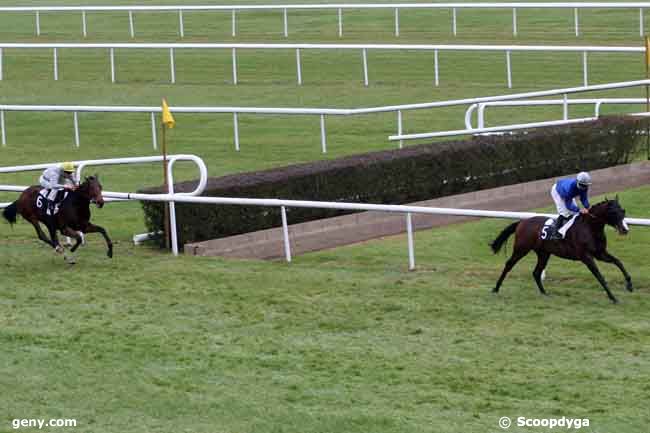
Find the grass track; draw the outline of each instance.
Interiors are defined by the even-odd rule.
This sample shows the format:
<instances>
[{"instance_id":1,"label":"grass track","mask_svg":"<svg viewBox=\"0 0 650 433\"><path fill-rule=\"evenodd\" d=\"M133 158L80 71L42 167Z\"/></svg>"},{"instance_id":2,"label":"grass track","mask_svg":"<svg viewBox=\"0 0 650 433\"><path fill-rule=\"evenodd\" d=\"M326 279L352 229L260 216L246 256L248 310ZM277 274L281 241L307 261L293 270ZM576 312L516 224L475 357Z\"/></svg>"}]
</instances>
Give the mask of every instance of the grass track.
<instances>
[{"instance_id":1,"label":"grass track","mask_svg":"<svg viewBox=\"0 0 650 433\"><path fill-rule=\"evenodd\" d=\"M297 257L292 264L167 256L120 241L112 262L103 256L104 246L98 237L90 237L77 265L69 269L31 236L31 228L22 223L0 243L5 270L0 288L2 358L0 364L0 387L12 391L3 401L6 408L0 431L15 417L76 417L83 432L189 431L416 432L495 431L499 416L590 418L590 432L644 432L649 420L644 403L650 395L647 309L650 305L650 279L644 254L650 234L635 227L628 238L617 238L610 229L611 251L621 258L632 274L638 292L624 293L622 277L613 266L600 266L622 304L614 307L583 266L552 258L546 285L552 296L544 298L537 294L531 275L533 258L526 258L507 279L499 297L488 293L506 258L490 254L486 244L505 226L505 221L487 220L416 233L417 272L406 272L406 240L401 236ZM650 190L647 186L621 194L630 214L647 215L650 209L644 199ZM39 272L24 272L35 265Z\"/></svg>"},{"instance_id":2,"label":"grass track","mask_svg":"<svg viewBox=\"0 0 650 433\"><path fill-rule=\"evenodd\" d=\"M24 222L12 229L0 222L0 347L0 432L10 431L13 418L76 418L83 432L471 432L498 432L497 419L502 416L590 418L590 433L646 433L650 421L645 403L650 396L648 312L650 285L645 254L650 234L636 227L627 239L611 238L611 250L625 262L639 291L625 294L619 271L608 265L600 266L622 304L613 307L584 267L552 258L547 288L553 295L548 299L538 296L531 275L533 261L527 258L511 273L498 297L488 294L506 258L489 254L487 246L506 222L490 220L416 233L417 272L406 272L406 239L397 237L297 257L292 264L180 257L175 259L152 249L132 247L129 237L144 228L138 204L115 204L94 213L96 222L106 226L116 242L116 257L110 262L99 237L90 236L76 266L68 269L39 242ZM5 51L3 80L0 84L0 102L22 104L158 104L162 95L176 105L218 105L356 107L427 101L505 93L505 64L481 56L457 53L441 54L441 87L433 87L432 58L415 53L369 54L371 86L363 88L359 53L303 53L304 86L296 87L293 53L241 53L239 87L229 83L230 63L226 53L177 52L177 85L168 84L167 54L118 53L118 84L109 84L107 57L102 53L62 50L58 83L51 79L51 52ZM242 152L234 153L230 116L178 116L170 147L174 153L196 153L207 161L211 176L394 147L385 138L396 131L396 118L386 115L327 119L329 154L321 155L317 118L240 116ZM581 38L573 37L571 11L519 11L519 37L510 35L510 11L461 11L458 38L450 35L450 12L401 12L401 43L520 43L638 45L638 11L581 11ZM1 165L152 154L148 116L80 115L81 149L74 149L71 115L6 113L8 147L0 149ZM283 41L280 16L247 12L239 17L239 37L231 39L228 14L186 14L187 41ZM513 54L514 92L582 84L580 57ZM43 38L33 38L33 15L0 16L0 41L79 41L80 19L78 15L42 14ZM394 42L392 12L345 13L343 42ZM337 42L335 16L290 13L290 41ZM644 73L640 57L590 56L590 82L641 78ZM105 189L128 190L159 183L160 167L101 169ZM137 41L178 41L175 14L136 14ZM89 41L129 41L127 15L89 14ZM406 133L462 126L463 109L405 114ZM621 194L629 215L648 216L648 186ZM551 110L502 110L489 112L488 121L543 119ZM0 178L1 183L33 183L35 174ZM179 167L178 179L194 177L192 169ZM173 0L138 2L138 4L173 4ZM572 108L571 113L588 114L591 109ZM15 194L1 194L0 201L14 200ZM640 96L630 91L608 96Z\"/></svg>"}]
</instances>

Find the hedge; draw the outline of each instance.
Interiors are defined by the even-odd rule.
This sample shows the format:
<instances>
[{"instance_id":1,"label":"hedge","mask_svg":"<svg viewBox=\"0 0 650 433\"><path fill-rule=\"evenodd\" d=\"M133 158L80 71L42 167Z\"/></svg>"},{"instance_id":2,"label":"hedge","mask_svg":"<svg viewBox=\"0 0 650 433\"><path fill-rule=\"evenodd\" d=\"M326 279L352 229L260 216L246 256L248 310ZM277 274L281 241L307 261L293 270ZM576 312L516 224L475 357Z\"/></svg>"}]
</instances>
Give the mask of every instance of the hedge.
<instances>
[{"instance_id":1,"label":"hedge","mask_svg":"<svg viewBox=\"0 0 650 433\"><path fill-rule=\"evenodd\" d=\"M394 204L401 204L562 175L578 171L598 169L629 162L639 139L638 131L645 128L642 120L625 117L607 117L588 123L526 131L511 135L473 137L467 140L409 146L403 149L368 153L341 158L294 165L268 170L243 173L209 179L204 196L266 198ZM275 227L281 224L280 208L226 205L221 206L176 203L176 214L179 231L179 245ZM293 224L350 213L345 211L323 209L287 208L289 223ZM143 202L146 224L150 231L161 231L163 224L163 204L158 202ZM194 190L196 181L174 184L174 191L181 192ZM163 193L161 186L140 191L146 193Z\"/></svg>"}]
</instances>

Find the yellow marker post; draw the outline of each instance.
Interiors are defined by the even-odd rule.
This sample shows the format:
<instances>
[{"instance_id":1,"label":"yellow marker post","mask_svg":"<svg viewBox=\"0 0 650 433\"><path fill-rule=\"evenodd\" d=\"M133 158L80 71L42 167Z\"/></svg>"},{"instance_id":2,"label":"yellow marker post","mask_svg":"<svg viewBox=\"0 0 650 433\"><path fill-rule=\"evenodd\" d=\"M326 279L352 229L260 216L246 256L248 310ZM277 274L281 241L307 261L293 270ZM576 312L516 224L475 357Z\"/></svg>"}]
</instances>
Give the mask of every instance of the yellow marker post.
<instances>
[{"instance_id":1,"label":"yellow marker post","mask_svg":"<svg viewBox=\"0 0 650 433\"><path fill-rule=\"evenodd\" d=\"M165 193L169 192L168 163L167 158L166 135L166 128L174 128L175 124L175 121L171 113L166 99L162 98L162 117L161 121L162 139L163 168L164 174L164 183ZM169 249L170 247L170 232L169 209L168 205L164 205L164 227L165 247Z\"/></svg>"}]
</instances>

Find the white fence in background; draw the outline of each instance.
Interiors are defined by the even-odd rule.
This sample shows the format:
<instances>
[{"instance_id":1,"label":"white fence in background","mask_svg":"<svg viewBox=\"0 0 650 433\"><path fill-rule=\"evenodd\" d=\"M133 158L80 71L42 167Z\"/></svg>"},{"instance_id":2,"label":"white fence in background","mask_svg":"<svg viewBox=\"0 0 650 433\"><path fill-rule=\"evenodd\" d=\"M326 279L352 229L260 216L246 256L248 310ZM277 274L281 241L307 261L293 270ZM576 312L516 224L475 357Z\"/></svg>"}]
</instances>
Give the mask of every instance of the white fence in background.
<instances>
[{"instance_id":1,"label":"white fence in background","mask_svg":"<svg viewBox=\"0 0 650 433\"><path fill-rule=\"evenodd\" d=\"M301 50L361 50L364 86L368 86L368 51L425 51L433 53L433 82L437 87L440 81L439 52L458 51L489 52L489 53L500 52L504 55L507 87L512 88L512 79L511 52L569 52L581 54L584 86L588 86L588 53L645 53L645 46L581 46L523 45L446 45L420 44L336 44L288 43L284 44L264 43L0 43L0 80L3 80L3 49L52 49L53 61L53 80L59 80L59 70L58 49L108 49L111 82L116 82L115 50L139 49L156 50L167 50L169 54L170 80L172 84L176 82L175 50L184 49L230 49L232 56L232 84L238 85L237 50L295 50L297 85L303 85Z\"/></svg>"},{"instance_id":2,"label":"white fence in background","mask_svg":"<svg viewBox=\"0 0 650 433\"><path fill-rule=\"evenodd\" d=\"M404 135L404 111L464 105L470 106L465 115L466 130L450 131L442 131L429 136L448 136L492 132L481 128L471 128L471 114L478 104L510 101L559 95L563 95L564 118L548 124L567 123L586 120L584 119L568 119L568 106L573 102L567 98L570 94L635 87L650 85L650 79L634 81L611 83L587 86L474 98L423 103L352 109L305 108L233 107L188 107L172 106L171 111L175 113L210 114L233 114L233 131L235 150L240 151L239 114L254 114L311 115L320 117L320 127L321 149L323 153L327 153L326 116L332 115L339 116L362 115L377 113L393 112L397 113L397 135L389 136L389 140L400 140L399 147L403 145L402 140L412 138L421 138ZM76 146L80 147L79 118L78 113L91 112L132 113L148 113L150 118L153 148L157 148L157 125L156 114L162 110L159 106L75 106L53 105L0 105L0 132L2 147L7 145L6 132L5 112L73 112L74 140ZM595 99L597 113L599 106L614 99ZM518 126L525 128L533 127L531 123L522 125L510 125L506 128L514 129ZM537 124L534 126L544 126L544 124Z\"/></svg>"},{"instance_id":3,"label":"white fence in background","mask_svg":"<svg viewBox=\"0 0 650 433\"><path fill-rule=\"evenodd\" d=\"M193 155L176 154L167 156L168 195L178 198L200 195L204 190L207 183L207 168L204 162L200 157ZM186 193L174 193L173 167L177 161L190 161L196 164L199 171L199 181L196 187L193 191ZM123 165L150 163L158 163L163 161L163 157L159 155L158 156L117 158L107 159L75 161L78 179L82 179L83 170L87 167L94 166ZM49 167L59 164L59 163L52 163L7 167L0 167L0 174L15 173L33 171L41 171ZM175 200L168 200L169 205L170 225L175 228L171 232L171 242L173 254L178 254L178 247L176 226L175 205ZM104 192L104 195L108 198L107 201L122 201L131 199L128 194ZM28 188L28 186L6 185L0 185L0 191L9 191L20 192ZM0 203L0 209L7 206L11 203Z\"/></svg>"},{"instance_id":4,"label":"white fence in background","mask_svg":"<svg viewBox=\"0 0 650 433\"><path fill-rule=\"evenodd\" d=\"M235 205L277 207L281 208L281 221L283 229L283 239L286 259L289 263L292 259L290 244L290 234L286 214L286 208L311 208L404 213L408 244L409 269L414 269L415 265L413 226L412 225L412 214L446 215L497 218L522 219L540 215L551 217L556 215L539 213L482 210L396 205L386 205L358 203L293 200L216 197L206 197L198 196L203 190L205 184L203 176L205 167L200 159L193 155L170 155L170 164L167 169L170 180L169 194L147 194L104 191L103 195L108 199L165 202L169 203L170 211L170 226L173 254L178 255L177 228L174 203L188 203L210 205ZM201 172L201 179L195 191L188 193L174 193L171 175L171 163L178 160L191 160L197 163ZM161 156L137 158L123 158L110 160L78 161L80 171L84 166L148 162L160 162ZM54 164L40 164L27 166L7 167L0 168L0 173L9 173L42 169ZM650 219L626 218L627 224L632 225L650 226ZM21 191L28 188L24 186L0 185L0 191ZM9 203L3 203L0 207L5 207Z\"/></svg>"},{"instance_id":5,"label":"white fence in background","mask_svg":"<svg viewBox=\"0 0 650 433\"><path fill-rule=\"evenodd\" d=\"M602 104L619 105L646 105L649 101L645 98L593 98L591 99L576 99L570 100L566 99L542 100L526 100L486 102L477 104L473 104L467 109L465 117L465 123L466 129L474 129L472 122L473 113L476 111L477 115L477 129L485 128L485 110L489 107L511 107L534 106L563 106L563 120L569 120L568 115L568 107L571 105L594 105L594 115L592 119L598 118L600 115Z\"/></svg>"},{"instance_id":6,"label":"white fence in background","mask_svg":"<svg viewBox=\"0 0 650 433\"><path fill-rule=\"evenodd\" d=\"M237 34L237 11L265 11L282 12L283 30L284 37L288 37L289 33L288 15L290 11L303 10L336 10L338 19L338 36L343 37L343 10L383 9L392 10L394 14L394 33L397 38L400 34L400 23L399 12L403 9L442 9L451 10L452 17L451 30L453 36L457 35L459 9L503 9L512 11L512 36L518 36L517 9L573 9L574 32L576 37L580 36L579 9L638 9L639 36L644 36L644 9L650 7L649 2L622 2L618 3L606 2L528 2L495 3L469 2L467 3L405 3L383 4L323 4L251 5L156 5L146 6L139 5L127 6L16 6L0 7L0 13L15 12L29 12L35 14L35 35L41 36L41 12L77 12L81 14L81 35L86 38L88 33L87 12L127 12L129 20L129 33L131 38L135 38L134 12L172 12L178 14L178 33L181 38L185 37L184 12L231 11L231 33L234 38Z\"/></svg>"}]
</instances>

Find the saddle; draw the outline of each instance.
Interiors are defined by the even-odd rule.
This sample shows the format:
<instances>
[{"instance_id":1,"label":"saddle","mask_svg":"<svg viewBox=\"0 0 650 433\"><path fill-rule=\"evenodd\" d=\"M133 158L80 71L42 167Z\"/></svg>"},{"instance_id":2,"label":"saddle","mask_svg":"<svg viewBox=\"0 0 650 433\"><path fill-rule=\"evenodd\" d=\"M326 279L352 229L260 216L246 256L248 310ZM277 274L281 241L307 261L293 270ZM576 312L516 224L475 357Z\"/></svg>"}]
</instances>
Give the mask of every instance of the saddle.
<instances>
[{"instance_id":1,"label":"saddle","mask_svg":"<svg viewBox=\"0 0 650 433\"><path fill-rule=\"evenodd\" d=\"M568 220L564 220L563 224L558 228L557 219L552 218L548 218L545 222L540 232L540 239L545 240L563 240L566 234L573 224L579 214L576 214Z\"/></svg>"},{"instance_id":2,"label":"saddle","mask_svg":"<svg viewBox=\"0 0 650 433\"><path fill-rule=\"evenodd\" d=\"M41 212L45 216L53 216L59 213L60 207L61 202L67 197L69 191L63 190L58 190L53 200L50 197L53 191L49 189L44 188L40 190L36 200L36 206Z\"/></svg>"}]
</instances>

